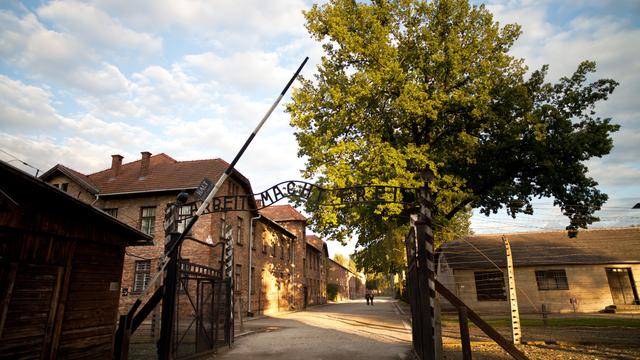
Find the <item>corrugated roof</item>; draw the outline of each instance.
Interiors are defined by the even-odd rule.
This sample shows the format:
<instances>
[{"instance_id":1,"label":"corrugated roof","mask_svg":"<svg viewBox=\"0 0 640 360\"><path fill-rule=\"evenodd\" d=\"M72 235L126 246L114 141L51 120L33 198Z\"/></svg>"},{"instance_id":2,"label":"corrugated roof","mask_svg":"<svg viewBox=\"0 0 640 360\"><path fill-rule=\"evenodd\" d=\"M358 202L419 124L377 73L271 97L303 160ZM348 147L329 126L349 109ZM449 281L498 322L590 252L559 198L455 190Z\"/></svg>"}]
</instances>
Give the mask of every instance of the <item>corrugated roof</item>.
<instances>
[{"instance_id":1,"label":"corrugated roof","mask_svg":"<svg viewBox=\"0 0 640 360\"><path fill-rule=\"evenodd\" d=\"M307 218L297 211L293 206L289 205L273 205L259 210L261 214L275 221L306 221Z\"/></svg>"},{"instance_id":2,"label":"corrugated roof","mask_svg":"<svg viewBox=\"0 0 640 360\"><path fill-rule=\"evenodd\" d=\"M514 266L530 266L576 264L640 263L640 228L621 228L619 229L605 229L581 230L576 238L569 238L566 231L521 233L505 234L511 246L513 256ZM506 267L506 259L502 235L479 235L468 237L463 241L455 241L444 245L439 251L448 265L455 269L495 268L492 262L501 267Z\"/></svg>"}]
</instances>

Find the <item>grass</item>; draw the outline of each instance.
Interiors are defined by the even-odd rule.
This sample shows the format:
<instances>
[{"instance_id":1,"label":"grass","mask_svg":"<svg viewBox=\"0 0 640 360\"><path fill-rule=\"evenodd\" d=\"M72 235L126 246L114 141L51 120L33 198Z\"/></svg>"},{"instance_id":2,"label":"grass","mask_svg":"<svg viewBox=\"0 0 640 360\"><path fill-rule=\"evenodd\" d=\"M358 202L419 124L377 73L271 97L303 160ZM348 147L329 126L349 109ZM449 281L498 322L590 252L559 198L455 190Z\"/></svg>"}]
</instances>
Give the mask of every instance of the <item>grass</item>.
<instances>
[{"instance_id":1,"label":"grass","mask_svg":"<svg viewBox=\"0 0 640 360\"><path fill-rule=\"evenodd\" d=\"M580 317L572 318L568 317L566 318L551 318L547 319L547 326L556 327L609 327L632 328L640 328L640 319L614 318L596 318ZM506 327L510 326L510 319L506 318L496 318L492 319L485 319L486 322L493 327ZM521 318L521 326L544 326L544 321L540 318L534 319L528 318ZM458 321L457 316L443 316L443 323L457 323ZM474 326L476 325L470 322L470 326Z\"/></svg>"}]
</instances>

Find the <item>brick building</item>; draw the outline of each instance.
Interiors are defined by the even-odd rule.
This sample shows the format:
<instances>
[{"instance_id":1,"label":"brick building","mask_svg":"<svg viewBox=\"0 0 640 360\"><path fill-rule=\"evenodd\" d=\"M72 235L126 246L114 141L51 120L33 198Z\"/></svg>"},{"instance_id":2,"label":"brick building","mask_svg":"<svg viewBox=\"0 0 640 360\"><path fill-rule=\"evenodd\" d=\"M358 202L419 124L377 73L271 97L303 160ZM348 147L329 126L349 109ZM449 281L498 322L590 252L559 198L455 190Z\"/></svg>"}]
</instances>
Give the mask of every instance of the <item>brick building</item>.
<instances>
[{"instance_id":1,"label":"brick building","mask_svg":"<svg viewBox=\"0 0 640 360\"><path fill-rule=\"evenodd\" d=\"M163 217L167 204L174 202L178 193L185 191L190 194L188 202L194 200L192 194L204 177L217 181L229 164L220 159L213 159L190 161L178 161L165 154L152 155L143 151L140 159L126 164L122 164L123 156L113 154L111 168L88 175L81 174L62 165L57 165L42 175L42 179L62 189L81 200L88 202L120 220L154 237L155 246L127 248L121 287L120 311L124 313L148 286L158 286L150 283L158 269L164 249ZM234 250L234 275L236 293L245 299L249 280L249 246L251 218L258 216L252 197L241 197L253 193L249 182L239 171L234 171L220 190L219 195L237 195L248 203L242 205L248 210L223 213L219 212L203 215L193 228L189 237L183 244L181 251L182 261L200 264L216 269L220 268L220 247L213 247L223 236L224 224L233 226ZM190 211L189 207L180 208L181 214Z\"/></svg>"},{"instance_id":2,"label":"brick building","mask_svg":"<svg viewBox=\"0 0 640 360\"><path fill-rule=\"evenodd\" d=\"M304 271L306 282L308 304L324 304L327 300L326 286L327 276L327 268L329 259L327 246L325 242L315 235L306 235L306 253Z\"/></svg>"},{"instance_id":3,"label":"brick building","mask_svg":"<svg viewBox=\"0 0 640 360\"><path fill-rule=\"evenodd\" d=\"M295 237L292 241L292 249L291 274L293 284L291 289L293 298L292 308L299 309L305 308L308 303L308 289L306 279L304 272L306 261L306 240L305 242L307 219L293 207L289 205L273 205L260 210L261 216L271 220L289 231Z\"/></svg>"},{"instance_id":4,"label":"brick building","mask_svg":"<svg viewBox=\"0 0 640 360\"><path fill-rule=\"evenodd\" d=\"M365 279L363 274L355 273L334 260L327 258L327 284L335 284L337 287L337 296L336 300L339 301L347 299L355 299L364 297L365 287Z\"/></svg>"},{"instance_id":5,"label":"brick building","mask_svg":"<svg viewBox=\"0 0 640 360\"><path fill-rule=\"evenodd\" d=\"M226 224L233 226L234 252L233 274L235 295L240 301L242 311L254 314L304 308L309 305L326 303L327 245L315 235L306 236L307 219L291 205L275 205L256 211L256 201L250 195L252 191L249 180L235 169L216 196L238 196L245 210L213 213L202 215L181 247L182 261L216 269L220 269L221 247L215 245L223 239L223 230ZM59 164L42 175L41 179L79 199L100 209L127 224L153 237L155 246L127 248L121 285L120 313L126 312L134 301L150 286L159 286L151 282L159 268L164 249L163 219L166 206L174 201L182 190L189 194L188 202L195 200L193 193L204 177L216 182L228 165L223 159L178 161L165 154L152 155L142 151L140 159L125 164L121 155L112 155L112 166L108 169L87 175ZM188 206L179 210L185 215L191 210Z\"/></svg>"}]
</instances>

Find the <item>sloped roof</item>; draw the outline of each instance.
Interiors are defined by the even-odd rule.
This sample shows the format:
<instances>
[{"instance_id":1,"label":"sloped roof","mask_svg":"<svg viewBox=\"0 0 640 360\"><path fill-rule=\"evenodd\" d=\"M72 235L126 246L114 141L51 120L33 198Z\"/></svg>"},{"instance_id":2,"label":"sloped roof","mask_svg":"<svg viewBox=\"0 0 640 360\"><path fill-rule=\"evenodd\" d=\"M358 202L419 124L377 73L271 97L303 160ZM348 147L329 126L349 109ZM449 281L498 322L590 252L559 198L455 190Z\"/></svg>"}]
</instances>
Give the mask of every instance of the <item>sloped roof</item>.
<instances>
[{"instance_id":1,"label":"sloped roof","mask_svg":"<svg viewBox=\"0 0 640 360\"><path fill-rule=\"evenodd\" d=\"M111 168L106 169L89 175L85 175L61 165L57 165L41 176L44 181L58 170L79 182L83 182L94 188L93 193L98 193L102 196L171 190L195 189L205 177L215 182L230 165L220 158L212 159L185 161L178 161L163 153L150 156L148 172L144 177L140 177L141 159L120 165L118 176L114 177ZM230 176L241 183L248 193L252 193L249 180L235 169Z\"/></svg>"},{"instance_id":2,"label":"sloped roof","mask_svg":"<svg viewBox=\"0 0 640 360\"><path fill-rule=\"evenodd\" d=\"M514 266L540 266L544 265L640 263L640 228L622 228L618 229L605 229L581 230L576 238L569 238L566 231L520 233L506 234L512 250ZM502 235L480 235L468 237L463 241L455 241L444 245L439 251L441 259L454 269L474 269L495 268L492 262L501 267L506 267L506 259Z\"/></svg>"},{"instance_id":3,"label":"sloped roof","mask_svg":"<svg viewBox=\"0 0 640 360\"><path fill-rule=\"evenodd\" d=\"M305 238L305 242L309 245L321 252L324 252L325 256L328 257L328 248L325 242L316 235L310 234L312 235L306 235Z\"/></svg>"},{"instance_id":4,"label":"sloped roof","mask_svg":"<svg viewBox=\"0 0 640 360\"><path fill-rule=\"evenodd\" d=\"M287 204L288 205L273 205L259 210L261 214L275 221L305 221L308 219L299 212L292 206Z\"/></svg>"},{"instance_id":5,"label":"sloped roof","mask_svg":"<svg viewBox=\"0 0 640 360\"><path fill-rule=\"evenodd\" d=\"M61 164L58 164L53 167L41 175L39 179L46 180L52 177L59 172L65 175L76 182L78 184L92 194L96 194L99 193L99 189L95 185L88 176L81 173L65 166Z\"/></svg>"},{"instance_id":6,"label":"sloped roof","mask_svg":"<svg viewBox=\"0 0 640 360\"><path fill-rule=\"evenodd\" d=\"M150 157L149 170L147 176L140 177L141 159L121 165L118 176L113 178L111 168L87 176L100 190L101 195L168 190L193 189L197 187L205 176L215 182L223 173L230 164L221 159L214 159L183 161L178 161L165 154L161 153ZM233 176L246 186L248 191L252 193L248 180L238 172L234 171Z\"/></svg>"},{"instance_id":7,"label":"sloped roof","mask_svg":"<svg viewBox=\"0 0 640 360\"><path fill-rule=\"evenodd\" d=\"M129 246L152 245L154 241L152 237L124 223L102 211L41 180L21 171L0 160L0 176L3 180L0 184L0 192L4 198L12 203L11 207L7 208L8 213L1 214L2 226L13 227L48 233L55 233L66 236L76 236L79 232L75 229L83 227L91 229L88 233L94 238L81 239L91 241L105 241L111 234L115 235ZM103 226L107 228L110 234L104 233Z\"/></svg>"}]
</instances>

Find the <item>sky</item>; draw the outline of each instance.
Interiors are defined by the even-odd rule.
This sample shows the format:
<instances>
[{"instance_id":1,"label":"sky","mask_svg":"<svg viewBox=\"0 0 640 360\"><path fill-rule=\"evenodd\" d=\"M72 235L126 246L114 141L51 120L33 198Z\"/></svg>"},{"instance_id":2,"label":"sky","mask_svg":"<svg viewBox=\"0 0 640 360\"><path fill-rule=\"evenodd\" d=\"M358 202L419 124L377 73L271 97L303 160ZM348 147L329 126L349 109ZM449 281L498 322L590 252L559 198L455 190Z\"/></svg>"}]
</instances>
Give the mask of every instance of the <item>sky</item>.
<instances>
[{"instance_id":1,"label":"sky","mask_svg":"<svg viewBox=\"0 0 640 360\"><path fill-rule=\"evenodd\" d=\"M140 152L165 153L178 160L222 158L230 162L306 55L311 58L301 74L310 79L322 57L322 48L307 34L302 13L313 2L298 0L259 1L249 0L159 0L23 1L7 0L0 2L0 159L31 173L42 172L60 163L86 174L110 167L112 154L123 154L125 163L139 159ZM611 198L600 214L603 221L596 226L617 227L640 223L640 210L629 209L640 200L640 11L640 2L632 0L525 0L484 2L501 24L518 23L524 32L511 51L533 70L549 63L549 81L572 74L581 60L595 60L598 65L597 78L613 78L621 84L611 97L597 108L599 116L621 125L621 130L613 136L615 149L606 157L589 161L590 174ZM283 104L290 100L288 95L274 112L236 167L249 178L255 193L282 181L300 179L305 160L297 157L297 144ZM540 199L534 205L535 215L511 219L502 213L495 216L473 215L472 228L475 233L500 233L564 228L568 223L552 205L552 199ZM350 254L353 242L345 248L329 242L330 254Z\"/></svg>"}]
</instances>

